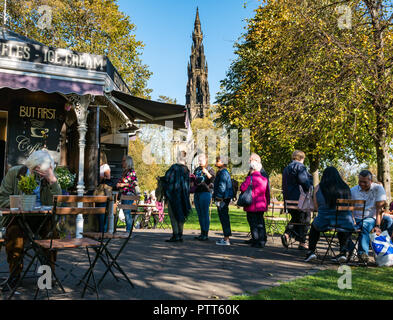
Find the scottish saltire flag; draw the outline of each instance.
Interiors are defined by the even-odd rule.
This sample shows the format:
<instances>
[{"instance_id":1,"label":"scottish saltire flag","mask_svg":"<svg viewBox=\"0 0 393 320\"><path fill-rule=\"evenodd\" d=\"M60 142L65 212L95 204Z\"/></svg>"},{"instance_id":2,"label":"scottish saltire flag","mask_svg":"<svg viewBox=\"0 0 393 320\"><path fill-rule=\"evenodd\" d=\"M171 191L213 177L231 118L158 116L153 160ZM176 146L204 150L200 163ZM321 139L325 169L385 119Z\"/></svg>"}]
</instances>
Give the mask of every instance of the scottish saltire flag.
<instances>
[{"instance_id":1,"label":"scottish saltire flag","mask_svg":"<svg viewBox=\"0 0 393 320\"><path fill-rule=\"evenodd\" d=\"M372 246L375 253L379 256L385 256L391 254L393 254L393 243L389 236L383 235L381 235L377 237L372 241Z\"/></svg>"}]
</instances>

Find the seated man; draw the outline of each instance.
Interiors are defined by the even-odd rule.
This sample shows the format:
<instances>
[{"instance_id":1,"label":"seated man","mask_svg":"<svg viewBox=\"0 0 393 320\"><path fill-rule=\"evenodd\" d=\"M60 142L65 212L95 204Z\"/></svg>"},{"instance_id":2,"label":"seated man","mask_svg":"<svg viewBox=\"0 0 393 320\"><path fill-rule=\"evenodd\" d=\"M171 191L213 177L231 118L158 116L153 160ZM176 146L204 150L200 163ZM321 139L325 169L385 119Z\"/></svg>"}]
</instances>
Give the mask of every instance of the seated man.
<instances>
[{"instance_id":1,"label":"seated man","mask_svg":"<svg viewBox=\"0 0 393 320\"><path fill-rule=\"evenodd\" d=\"M357 225L362 226L363 224L363 230L359 240L358 252L358 256L360 260L367 263L368 261L368 256L370 241L369 233L372 232L380 233L384 230L390 230L393 223L392 217L382 215L386 200L386 193L382 185L372 182L372 174L369 170L364 170L359 173L358 185L351 189L351 195L353 200L366 200L364 218L362 222L362 213L358 211L354 212L355 218Z\"/></svg>"},{"instance_id":2,"label":"seated man","mask_svg":"<svg viewBox=\"0 0 393 320\"><path fill-rule=\"evenodd\" d=\"M25 165L20 165L12 167L7 173L0 186L0 207L4 208L10 206L9 196L21 194L18 188L18 181L21 175L34 174L38 183L38 187L34 192L37 196L37 205L53 205L53 196L61 194L61 189L54 174L54 162L48 151L40 150L32 153L26 161ZM15 219L8 227L6 231L6 248L7 260L9 264L10 277L8 283L10 287L14 287L18 280L23 268L23 259L24 237L23 232ZM27 222L33 232L36 232L45 217L40 217L27 217ZM51 229L50 218L44 227L42 227L39 233L41 237L45 237ZM51 261L55 262L55 253L51 257Z\"/></svg>"}]
</instances>

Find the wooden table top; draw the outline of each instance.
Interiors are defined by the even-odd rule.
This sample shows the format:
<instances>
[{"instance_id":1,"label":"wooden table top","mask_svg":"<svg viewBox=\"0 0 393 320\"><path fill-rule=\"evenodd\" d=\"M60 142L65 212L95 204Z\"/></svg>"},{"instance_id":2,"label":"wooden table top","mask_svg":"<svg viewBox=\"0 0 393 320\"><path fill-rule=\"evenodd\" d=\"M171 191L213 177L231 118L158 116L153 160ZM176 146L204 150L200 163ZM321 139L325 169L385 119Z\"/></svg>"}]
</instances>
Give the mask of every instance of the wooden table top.
<instances>
[{"instance_id":1,"label":"wooden table top","mask_svg":"<svg viewBox=\"0 0 393 320\"><path fill-rule=\"evenodd\" d=\"M18 209L14 210L13 208L12 210L9 208L0 208L0 212L4 215L15 214L15 215L22 214L48 214L52 213L52 209L47 209L45 210L41 209L29 210L29 211Z\"/></svg>"},{"instance_id":2,"label":"wooden table top","mask_svg":"<svg viewBox=\"0 0 393 320\"><path fill-rule=\"evenodd\" d=\"M156 207L156 205L154 204L138 204L138 207Z\"/></svg>"}]
</instances>

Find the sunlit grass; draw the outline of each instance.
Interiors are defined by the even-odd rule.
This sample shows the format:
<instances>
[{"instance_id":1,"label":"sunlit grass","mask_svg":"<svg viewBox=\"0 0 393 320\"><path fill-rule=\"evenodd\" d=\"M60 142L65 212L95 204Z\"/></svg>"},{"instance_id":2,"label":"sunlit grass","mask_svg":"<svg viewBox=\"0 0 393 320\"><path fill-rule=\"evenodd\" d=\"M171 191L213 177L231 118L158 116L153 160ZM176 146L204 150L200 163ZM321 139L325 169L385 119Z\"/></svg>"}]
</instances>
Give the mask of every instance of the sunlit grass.
<instances>
[{"instance_id":1,"label":"sunlit grass","mask_svg":"<svg viewBox=\"0 0 393 320\"><path fill-rule=\"evenodd\" d=\"M259 291L259 294L251 295L234 296L230 299L237 300L389 300L393 299L393 289L391 285L393 282L393 269L388 267L380 268L351 267L352 277L352 289L339 289L338 280L344 275L336 270L328 270L320 271L316 274L292 281L280 284L279 286Z\"/></svg>"},{"instance_id":2,"label":"sunlit grass","mask_svg":"<svg viewBox=\"0 0 393 320\"><path fill-rule=\"evenodd\" d=\"M242 208L238 208L235 206L230 206L229 211L231 226L231 230L235 232L249 232L250 230L247 220L246 213ZM200 230L200 227L197 213L195 208L193 206L191 214L188 217L186 222L183 229L194 230ZM221 231L222 229L217 210L216 206L212 206L210 209L211 218L210 225L210 230L217 231ZM120 221L118 221L118 227L123 227L126 225ZM284 226L280 225L278 229L281 233L284 231ZM165 216L166 222L170 227L170 221L168 216ZM270 235L271 230L267 224L267 231ZM167 212L167 209L164 211ZM278 215L278 213L275 214Z\"/></svg>"}]
</instances>

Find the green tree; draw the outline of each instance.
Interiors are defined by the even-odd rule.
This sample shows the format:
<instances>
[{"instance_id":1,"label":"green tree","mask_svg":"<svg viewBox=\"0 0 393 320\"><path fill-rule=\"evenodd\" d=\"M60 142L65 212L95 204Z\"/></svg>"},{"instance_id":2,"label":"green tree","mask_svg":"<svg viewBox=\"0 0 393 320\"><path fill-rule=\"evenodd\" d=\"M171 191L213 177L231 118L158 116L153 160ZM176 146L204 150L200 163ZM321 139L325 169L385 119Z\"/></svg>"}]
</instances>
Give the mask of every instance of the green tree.
<instances>
[{"instance_id":1,"label":"green tree","mask_svg":"<svg viewBox=\"0 0 393 320\"><path fill-rule=\"evenodd\" d=\"M136 39L135 32L136 28L128 16L121 12L115 0L90 0L86 1L74 0L25 0L23 1L8 1L7 9L9 17L8 26L11 30L49 46L107 56L111 61L130 88L133 94L142 97L149 98L151 90L147 88L147 82L151 75L147 66L142 63L141 58L142 51L144 44ZM43 4L51 7L51 28L41 28L39 23L43 16L38 10ZM3 10L3 2L0 9Z\"/></svg>"},{"instance_id":2,"label":"green tree","mask_svg":"<svg viewBox=\"0 0 393 320\"><path fill-rule=\"evenodd\" d=\"M374 1L294 0L266 0L256 11L255 17L249 21L247 31L242 40L236 46L237 59L233 62L226 78L222 83L222 91L218 97L220 108L220 121L234 127L251 127L253 149L263 156L265 166L271 170L282 170L293 149L302 149L308 156L314 177L318 177L317 167L322 163L339 159L370 163L376 158L379 180L383 182L390 198L389 149L391 139L392 89L392 64L391 1ZM351 26L348 30L339 25L343 14L336 7L344 4L348 6L351 17Z\"/></svg>"},{"instance_id":3,"label":"green tree","mask_svg":"<svg viewBox=\"0 0 393 320\"><path fill-rule=\"evenodd\" d=\"M174 99L171 98L163 95L160 95L158 99L157 100L158 102L162 102L172 104L177 104L177 102L176 98Z\"/></svg>"},{"instance_id":4,"label":"green tree","mask_svg":"<svg viewBox=\"0 0 393 320\"><path fill-rule=\"evenodd\" d=\"M303 10L303 2L276 1L267 1L257 9L255 17L249 21L248 28L242 42L237 43L236 48L237 59L233 62L226 78L222 83L222 90L218 96L219 110L219 121L232 127L251 129L251 141L252 149L261 155L264 165L268 171L281 171L290 160L290 155L294 149L301 149L306 153L316 184L318 180L318 167L325 158L336 158L344 155L347 150L346 141L349 137L348 117L342 116L346 113L343 94L349 84L345 83L338 88L336 84L341 72L339 67L343 56L322 46L314 30L310 29L304 18L298 12ZM293 4L298 10L294 11ZM335 90L328 90L334 86Z\"/></svg>"},{"instance_id":5,"label":"green tree","mask_svg":"<svg viewBox=\"0 0 393 320\"><path fill-rule=\"evenodd\" d=\"M163 175L168 168L164 165L159 165L154 161L153 157L150 157L148 152L144 152L146 145L138 138L135 140L129 142L129 155L133 158L135 169L136 174L138 179L141 192L147 191L150 192L156 189L157 185L157 181L156 178Z\"/></svg>"},{"instance_id":6,"label":"green tree","mask_svg":"<svg viewBox=\"0 0 393 320\"><path fill-rule=\"evenodd\" d=\"M330 32L332 26L337 26L337 22L332 19L327 19L320 21L320 14L333 16L337 5L336 1L326 1L322 4L315 1L309 3L308 10L304 15L311 27L318 31L318 37L323 43L344 56L343 67L349 67L351 72L344 75L341 81L351 80L352 84L347 94L347 99L350 110L357 118L375 149L378 178L383 184L390 200L391 188L389 154L391 150L392 131L393 99L392 63L393 59L392 0L348 0L341 1L339 5L346 5L347 13L351 18L346 25L347 29L342 30L337 35ZM341 11L341 21L343 16Z\"/></svg>"}]
</instances>

